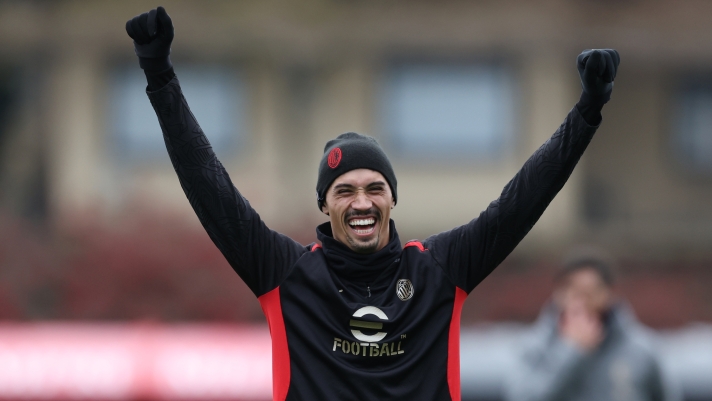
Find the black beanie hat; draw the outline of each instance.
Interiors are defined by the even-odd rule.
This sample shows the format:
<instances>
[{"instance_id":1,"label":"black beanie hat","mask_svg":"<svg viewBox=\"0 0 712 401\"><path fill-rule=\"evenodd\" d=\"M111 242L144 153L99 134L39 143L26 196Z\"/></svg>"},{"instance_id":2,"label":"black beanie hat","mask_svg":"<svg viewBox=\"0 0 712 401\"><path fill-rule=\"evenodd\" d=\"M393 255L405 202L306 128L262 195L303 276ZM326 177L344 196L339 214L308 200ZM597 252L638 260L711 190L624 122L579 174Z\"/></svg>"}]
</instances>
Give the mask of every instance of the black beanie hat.
<instances>
[{"instance_id":1,"label":"black beanie hat","mask_svg":"<svg viewBox=\"0 0 712 401\"><path fill-rule=\"evenodd\" d=\"M319 166L317 185L316 189L318 206L320 210L324 204L326 192L335 179L345 173L355 169L364 168L376 171L382 174L390 186L394 200L397 201L397 181L392 167L385 153L375 139L371 137L352 132L340 134L337 138L328 141L324 149L324 153Z\"/></svg>"}]
</instances>

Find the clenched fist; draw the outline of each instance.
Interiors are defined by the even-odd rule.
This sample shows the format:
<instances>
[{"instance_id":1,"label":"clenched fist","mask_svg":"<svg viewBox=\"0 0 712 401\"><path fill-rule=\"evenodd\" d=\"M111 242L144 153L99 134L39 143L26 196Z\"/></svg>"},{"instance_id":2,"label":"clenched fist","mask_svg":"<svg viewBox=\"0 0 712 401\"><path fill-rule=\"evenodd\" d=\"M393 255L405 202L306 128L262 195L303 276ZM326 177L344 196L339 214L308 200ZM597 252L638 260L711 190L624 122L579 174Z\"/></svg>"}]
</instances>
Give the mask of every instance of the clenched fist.
<instances>
[{"instance_id":1,"label":"clenched fist","mask_svg":"<svg viewBox=\"0 0 712 401\"><path fill-rule=\"evenodd\" d=\"M141 68L154 70L163 69L170 67L170 62L168 58L171 49L171 45L174 35L174 29L171 19L163 7L159 7L150 11L139 15L126 22L126 30L129 36L133 39L135 52L139 59Z\"/></svg>"},{"instance_id":2,"label":"clenched fist","mask_svg":"<svg viewBox=\"0 0 712 401\"><path fill-rule=\"evenodd\" d=\"M614 81L620 61L620 57L617 51L613 49L593 49L583 51L577 58L577 65L584 93L594 99L599 99L605 104L610 98Z\"/></svg>"}]
</instances>

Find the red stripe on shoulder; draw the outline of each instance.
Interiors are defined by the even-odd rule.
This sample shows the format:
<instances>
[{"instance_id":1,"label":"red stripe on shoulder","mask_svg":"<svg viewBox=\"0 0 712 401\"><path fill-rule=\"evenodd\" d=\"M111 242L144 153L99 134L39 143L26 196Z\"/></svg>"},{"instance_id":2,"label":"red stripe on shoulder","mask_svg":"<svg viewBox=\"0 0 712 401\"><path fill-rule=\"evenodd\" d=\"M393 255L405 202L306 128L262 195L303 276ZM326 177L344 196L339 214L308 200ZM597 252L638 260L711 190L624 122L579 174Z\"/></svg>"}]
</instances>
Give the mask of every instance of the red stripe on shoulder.
<instances>
[{"instance_id":1,"label":"red stripe on shoulder","mask_svg":"<svg viewBox=\"0 0 712 401\"><path fill-rule=\"evenodd\" d=\"M452 401L461 401L460 364L460 331L461 313L464 302L467 296L466 292L458 287L455 287L455 296L452 314L449 331L448 342L447 380Z\"/></svg>"},{"instance_id":2,"label":"red stripe on shoulder","mask_svg":"<svg viewBox=\"0 0 712 401\"><path fill-rule=\"evenodd\" d=\"M426 251L427 250L420 241L409 241L404 245L404 249L410 247L416 247L422 252Z\"/></svg>"},{"instance_id":3,"label":"red stripe on shoulder","mask_svg":"<svg viewBox=\"0 0 712 401\"><path fill-rule=\"evenodd\" d=\"M310 251L313 252L320 248L322 248L321 244L315 243L312 247Z\"/></svg>"},{"instance_id":4,"label":"red stripe on shoulder","mask_svg":"<svg viewBox=\"0 0 712 401\"><path fill-rule=\"evenodd\" d=\"M279 287L257 298L267 319L272 340L272 359L273 381L273 401L283 401L286 399L290 384L291 377L290 364L290 358L287 340L287 335L282 312Z\"/></svg>"}]
</instances>

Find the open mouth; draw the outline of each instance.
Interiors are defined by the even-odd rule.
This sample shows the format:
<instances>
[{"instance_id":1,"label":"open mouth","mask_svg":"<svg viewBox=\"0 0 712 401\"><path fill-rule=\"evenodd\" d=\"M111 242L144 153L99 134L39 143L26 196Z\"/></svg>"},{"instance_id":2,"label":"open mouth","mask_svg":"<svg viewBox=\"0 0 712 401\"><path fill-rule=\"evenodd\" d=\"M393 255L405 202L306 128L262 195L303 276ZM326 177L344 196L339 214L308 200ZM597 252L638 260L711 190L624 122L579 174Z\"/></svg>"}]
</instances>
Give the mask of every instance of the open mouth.
<instances>
[{"instance_id":1,"label":"open mouth","mask_svg":"<svg viewBox=\"0 0 712 401\"><path fill-rule=\"evenodd\" d=\"M348 225L351 227L352 231L359 235L363 235L363 236L372 234L375 230L376 224L376 219L373 217L361 217L357 218L354 218L348 221Z\"/></svg>"}]
</instances>

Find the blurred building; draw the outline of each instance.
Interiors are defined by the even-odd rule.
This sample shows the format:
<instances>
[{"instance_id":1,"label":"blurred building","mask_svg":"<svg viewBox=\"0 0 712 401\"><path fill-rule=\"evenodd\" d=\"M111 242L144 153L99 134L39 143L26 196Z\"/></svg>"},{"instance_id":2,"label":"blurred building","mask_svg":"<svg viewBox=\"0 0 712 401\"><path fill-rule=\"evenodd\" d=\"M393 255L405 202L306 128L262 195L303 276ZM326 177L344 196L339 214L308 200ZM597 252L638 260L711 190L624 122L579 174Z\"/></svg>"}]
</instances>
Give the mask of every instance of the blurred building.
<instances>
[{"instance_id":1,"label":"blurred building","mask_svg":"<svg viewBox=\"0 0 712 401\"><path fill-rule=\"evenodd\" d=\"M712 49L709 45L711 3L703 1L643 1L568 0L524 1L271 1L164 1L176 27L172 58L190 105L235 183L270 226L307 243L315 238L313 227L326 219L317 209L314 194L317 165L326 141L342 132L355 131L377 137L392 158L399 180L399 205L393 212L402 238L421 238L471 220L495 198L529 155L554 132L581 92L574 60L582 49L597 47L617 48L623 59L611 102L605 107L603 124L572 178L513 256L529 262L554 257L576 242L596 242L632 263L667 272L679 265L707 264L712 255ZM35 1L1 1L0 5L0 199L5 210L43 222L55 232L67 232L89 220L111 226L140 211L177 216L200 229L170 165L157 122L144 91L145 81L124 28L125 21L155 5L142 2Z\"/></svg>"},{"instance_id":2,"label":"blurred building","mask_svg":"<svg viewBox=\"0 0 712 401\"><path fill-rule=\"evenodd\" d=\"M573 243L597 243L621 258L621 287L644 322L657 327L681 327L693 320L712 320L712 45L711 2L700 0L589 0L495 1L355 0L171 1L162 1L177 26L172 58L190 106L235 183L270 226L304 243L315 240L314 227L327 219L316 209L316 169L326 141L345 131L374 135L389 153L399 180L399 203L393 213L402 239L421 238L469 221L492 201L533 151L552 134L581 93L574 58L585 48L611 47L619 50L622 60L612 100L604 109L604 122L571 179L512 257L475 290L465 308L463 321L532 319L550 292L550 268ZM145 81L124 28L126 20L159 4L139 1L0 0L0 319L136 319L238 321L261 319L258 304L208 241L184 196L166 154L157 121L145 93ZM463 393L466 399L498 399L519 326L502 325L463 331ZM710 329L707 324L664 334L661 349L691 400L709 400ZM31 346L23 348L39 359L24 359L38 376L55 365L61 377L100 377L101 370L80 360L86 354L64 353L39 352ZM17 366L7 362L0 390L16 389ZM2 360L24 361L5 337ZM5 321L3 330L21 340L34 339ZM57 364L34 363L42 357L57 359ZM265 327L259 340L267 347ZM231 358L233 369L245 369Z\"/></svg>"}]
</instances>

